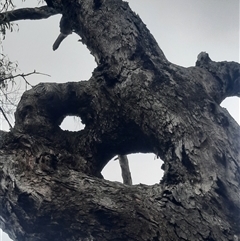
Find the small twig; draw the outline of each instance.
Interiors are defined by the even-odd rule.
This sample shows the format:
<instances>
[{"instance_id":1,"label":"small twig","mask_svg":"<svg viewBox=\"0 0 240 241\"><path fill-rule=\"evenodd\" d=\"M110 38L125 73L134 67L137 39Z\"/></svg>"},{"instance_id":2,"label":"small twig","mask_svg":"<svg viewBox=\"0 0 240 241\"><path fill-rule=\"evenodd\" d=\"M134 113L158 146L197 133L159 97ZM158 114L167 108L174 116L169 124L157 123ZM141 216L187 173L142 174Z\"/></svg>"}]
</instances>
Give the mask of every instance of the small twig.
<instances>
[{"instance_id":1,"label":"small twig","mask_svg":"<svg viewBox=\"0 0 240 241\"><path fill-rule=\"evenodd\" d=\"M16 107L16 103L15 105L14 102L11 101L8 97L9 94L11 94L11 92L6 93L5 94L1 88L0 89L2 93L5 97L6 99L11 105ZM12 93L14 93L13 91Z\"/></svg>"},{"instance_id":2,"label":"small twig","mask_svg":"<svg viewBox=\"0 0 240 241\"><path fill-rule=\"evenodd\" d=\"M33 87L26 79L27 76L29 76L33 74L37 74L44 75L50 77L52 76L49 75L44 73L36 72L36 70L34 70L34 71L27 74L19 74L7 77L1 79L1 82L9 79L13 79L17 77L22 77L27 84L32 87Z\"/></svg>"},{"instance_id":3,"label":"small twig","mask_svg":"<svg viewBox=\"0 0 240 241\"><path fill-rule=\"evenodd\" d=\"M12 129L12 126L5 113L1 107L0 106L0 111L1 111L5 119L8 123L11 129Z\"/></svg>"}]
</instances>

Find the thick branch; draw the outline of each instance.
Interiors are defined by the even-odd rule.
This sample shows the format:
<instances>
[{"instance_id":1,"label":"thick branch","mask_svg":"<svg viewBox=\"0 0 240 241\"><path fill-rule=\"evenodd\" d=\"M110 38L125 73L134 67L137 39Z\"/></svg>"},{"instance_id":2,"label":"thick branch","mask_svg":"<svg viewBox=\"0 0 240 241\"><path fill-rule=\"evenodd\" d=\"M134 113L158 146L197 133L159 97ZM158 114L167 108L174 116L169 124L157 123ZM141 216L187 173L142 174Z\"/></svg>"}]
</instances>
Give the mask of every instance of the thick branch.
<instances>
[{"instance_id":1,"label":"thick branch","mask_svg":"<svg viewBox=\"0 0 240 241\"><path fill-rule=\"evenodd\" d=\"M51 16L58 14L59 12L52 8L47 6L42 6L42 7L18 9L6 12L0 13L0 24L4 24L6 23L15 21L20 20L27 20L25 19L34 20L45 19L50 17Z\"/></svg>"},{"instance_id":2,"label":"thick branch","mask_svg":"<svg viewBox=\"0 0 240 241\"><path fill-rule=\"evenodd\" d=\"M220 62L216 62L212 61L207 53L203 52L198 55L198 59L196 63L196 66L205 69L211 73L211 74L215 79L215 83L218 88L213 90L212 96L214 97L218 104L219 104L227 97L233 96L237 96L240 97L240 64L236 62L226 62L228 61ZM208 86L212 85L210 84L208 79Z\"/></svg>"}]
</instances>

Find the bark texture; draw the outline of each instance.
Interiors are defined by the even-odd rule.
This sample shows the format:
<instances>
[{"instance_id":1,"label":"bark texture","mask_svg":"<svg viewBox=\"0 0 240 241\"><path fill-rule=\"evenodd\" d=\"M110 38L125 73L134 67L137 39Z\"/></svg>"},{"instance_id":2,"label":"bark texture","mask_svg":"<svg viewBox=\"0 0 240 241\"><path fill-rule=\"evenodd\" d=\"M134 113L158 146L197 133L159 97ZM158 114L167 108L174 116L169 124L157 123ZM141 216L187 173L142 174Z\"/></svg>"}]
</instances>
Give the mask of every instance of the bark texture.
<instances>
[{"instance_id":1,"label":"bark texture","mask_svg":"<svg viewBox=\"0 0 240 241\"><path fill-rule=\"evenodd\" d=\"M118 241L123 240L140 241L197 240L223 241L240 239L240 196L239 126L220 104L227 96L240 96L240 64L233 62L213 62L206 52L199 54L195 67L186 68L172 64L166 58L153 37L141 20L129 7L127 3L120 0L80 0L56 1L47 1L72 22L73 29L82 39L96 59L98 65L89 81L69 82L64 84L50 83L39 84L23 94L15 115L16 120L14 128L9 133L1 132L0 147L0 224L13 240L23 241L67 240L72 241L77 240ZM105 180L100 175L103 168L113 156L138 152L151 152L161 157L164 162L164 176L160 184L151 186L143 185L135 185L131 186ZM66 115L80 116L86 128L78 132L62 131L59 126Z\"/></svg>"}]
</instances>

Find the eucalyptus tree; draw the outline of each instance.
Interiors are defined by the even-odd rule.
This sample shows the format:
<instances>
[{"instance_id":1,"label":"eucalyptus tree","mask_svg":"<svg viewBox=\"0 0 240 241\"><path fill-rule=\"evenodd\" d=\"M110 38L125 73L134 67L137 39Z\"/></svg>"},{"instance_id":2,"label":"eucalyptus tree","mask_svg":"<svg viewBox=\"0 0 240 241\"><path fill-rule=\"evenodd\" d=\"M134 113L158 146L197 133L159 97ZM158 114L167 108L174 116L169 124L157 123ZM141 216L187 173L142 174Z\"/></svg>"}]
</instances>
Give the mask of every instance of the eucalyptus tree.
<instances>
[{"instance_id":1,"label":"eucalyptus tree","mask_svg":"<svg viewBox=\"0 0 240 241\"><path fill-rule=\"evenodd\" d=\"M0 153L0 200L1 204L0 217L1 226L13 240L138 240L240 240L240 204L239 191L240 185L239 138L239 126L220 104L227 96L240 96L240 65L235 62L214 62L207 53L200 53L196 61L196 66L187 68L175 65L168 60L139 16L132 11L127 3L120 0L51 0L46 6L14 10L0 14L2 23L26 19L47 18L58 13L62 14L61 39L72 32L78 34L96 60L97 65L88 81L57 83L42 83L23 93L15 114L15 125L10 132L1 132ZM104 180L100 172L114 155L124 155L137 152L154 153L164 161L164 176L160 183L152 186L142 185L128 185ZM80 116L85 126L84 130L76 132L63 131L59 126L64 117L69 115Z\"/></svg>"}]
</instances>

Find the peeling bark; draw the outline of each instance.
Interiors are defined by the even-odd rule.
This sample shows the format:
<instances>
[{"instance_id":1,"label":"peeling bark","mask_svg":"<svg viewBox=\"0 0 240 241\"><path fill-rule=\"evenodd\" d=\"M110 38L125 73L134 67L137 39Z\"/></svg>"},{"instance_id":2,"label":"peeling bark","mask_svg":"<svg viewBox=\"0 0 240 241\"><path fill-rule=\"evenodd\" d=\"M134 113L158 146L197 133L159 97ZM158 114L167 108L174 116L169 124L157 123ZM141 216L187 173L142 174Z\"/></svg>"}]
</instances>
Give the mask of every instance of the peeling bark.
<instances>
[{"instance_id":1,"label":"peeling bark","mask_svg":"<svg viewBox=\"0 0 240 241\"><path fill-rule=\"evenodd\" d=\"M155 240L238 240L240 236L240 200L239 196L240 178L239 143L240 134L238 125L220 104L228 96L240 96L240 64L233 62L213 62L205 52L199 55L195 67L186 68L172 64L166 58L153 37L137 15L129 7L127 3L119 0L79 0L59 1L52 1L54 7L72 21L73 29L82 39L96 59L98 65L89 81L69 82L64 84L50 83L39 84L23 94L15 115L15 127L8 133L4 133L0 143L0 200L2 208L0 212L0 224L13 240L41 241L48 240L134 240L138 241ZM164 161L164 176L160 184L151 186L143 185L130 186L104 180L100 172L114 155L124 155L137 152L154 153ZM62 131L59 126L66 115L79 116L85 125L85 129L78 132Z\"/></svg>"}]
</instances>

